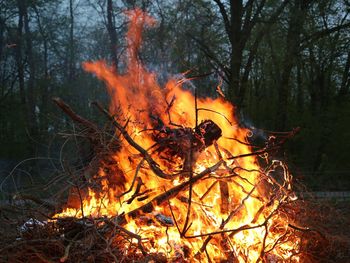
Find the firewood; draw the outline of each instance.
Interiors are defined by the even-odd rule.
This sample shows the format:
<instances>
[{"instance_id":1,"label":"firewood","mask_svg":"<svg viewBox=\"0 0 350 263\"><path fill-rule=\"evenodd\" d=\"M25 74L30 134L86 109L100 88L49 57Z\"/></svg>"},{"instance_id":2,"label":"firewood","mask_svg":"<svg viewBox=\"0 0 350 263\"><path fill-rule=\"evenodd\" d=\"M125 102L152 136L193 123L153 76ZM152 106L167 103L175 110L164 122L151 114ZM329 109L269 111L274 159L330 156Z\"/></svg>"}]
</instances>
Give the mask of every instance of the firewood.
<instances>
[{"instance_id":1,"label":"firewood","mask_svg":"<svg viewBox=\"0 0 350 263\"><path fill-rule=\"evenodd\" d=\"M159 133L154 136L155 141L159 144L158 151L160 152L167 148L171 150L173 154L183 155L190 150L195 152L199 152L203 150L221 137L222 132L219 126L211 120L205 120L198 125L194 130L192 128L184 127L173 129L162 124L158 127Z\"/></svg>"},{"instance_id":2,"label":"firewood","mask_svg":"<svg viewBox=\"0 0 350 263\"><path fill-rule=\"evenodd\" d=\"M116 217L116 221L120 224L126 224L126 216L130 217L135 218L139 216L143 213L151 213L154 209L154 207L162 204L175 196L192 184L194 184L200 180L207 175L215 171L223 164L223 160L221 160L214 165L206 169L197 175L194 176L190 179L186 181L181 184L174 187L157 196L149 202L125 214L120 215Z\"/></svg>"},{"instance_id":3,"label":"firewood","mask_svg":"<svg viewBox=\"0 0 350 263\"><path fill-rule=\"evenodd\" d=\"M175 174L167 174L162 171L159 167L159 166L153 159L148 152L133 140L127 132L124 127L117 122L113 116L98 103L96 102L91 103L96 106L100 111L106 115L108 119L112 121L112 123L121 133L129 144L133 147L138 151L139 151L146 161L150 166L151 170L158 176L164 179L170 180L175 178Z\"/></svg>"},{"instance_id":4,"label":"firewood","mask_svg":"<svg viewBox=\"0 0 350 263\"><path fill-rule=\"evenodd\" d=\"M220 197L221 202L220 209L222 214L224 214L228 212L229 208L229 187L227 182L225 181L220 180L219 183L220 191L221 199ZM219 146L215 141L214 143L214 147L215 145L216 152L220 159L220 160L224 160L223 159ZM226 163L224 163L224 167L225 167L227 173L231 173L232 172L230 168L228 167Z\"/></svg>"},{"instance_id":5,"label":"firewood","mask_svg":"<svg viewBox=\"0 0 350 263\"><path fill-rule=\"evenodd\" d=\"M150 166L151 170L158 176L164 179L170 179L170 180L174 179L177 174L168 174L162 171L159 167L158 163L153 159L149 153L133 140L122 125L118 123L112 115L97 102L91 103L98 108L108 119L112 121L112 123L121 133L129 144L141 153L144 158ZM196 139L199 146L199 141L203 140L202 146L198 147L200 148L211 145L213 142L215 140L221 136L221 130L214 122L210 121L205 121L197 127L197 136L201 136L198 133L202 134L203 137L200 139ZM187 156L185 159L186 160L190 159ZM186 168L182 173L186 172ZM191 145L189 149L192 149ZM191 137L189 140L192 141Z\"/></svg>"},{"instance_id":6,"label":"firewood","mask_svg":"<svg viewBox=\"0 0 350 263\"><path fill-rule=\"evenodd\" d=\"M177 163L176 160L179 156L183 160L182 171L184 176L188 176L200 153L206 148L213 144L213 142L219 139L222 133L220 127L211 120L206 120L202 122L196 127L194 129L187 127L183 127L174 129L166 126L164 124L161 120L158 120L158 124L156 128L159 132L154 137L154 139L157 143L156 151L160 157L165 156L164 159L168 160L167 167Z\"/></svg>"},{"instance_id":7,"label":"firewood","mask_svg":"<svg viewBox=\"0 0 350 263\"><path fill-rule=\"evenodd\" d=\"M219 181L220 192L221 196L220 201L221 199L220 209L222 214L227 213L229 210L229 190L228 183L224 181Z\"/></svg>"}]
</instances>

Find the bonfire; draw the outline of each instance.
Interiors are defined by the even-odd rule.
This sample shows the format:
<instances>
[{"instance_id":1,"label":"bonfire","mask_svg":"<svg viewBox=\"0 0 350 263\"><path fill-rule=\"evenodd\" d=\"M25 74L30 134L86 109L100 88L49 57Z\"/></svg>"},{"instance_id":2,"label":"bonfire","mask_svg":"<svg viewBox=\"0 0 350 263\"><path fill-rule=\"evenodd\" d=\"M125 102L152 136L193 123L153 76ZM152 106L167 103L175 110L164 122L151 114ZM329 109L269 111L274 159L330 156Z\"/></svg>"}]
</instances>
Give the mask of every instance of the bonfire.
<instances>
[{"instance_id":1,"label":"bonfire","mask_svg":"<svg viewBox=\"0 0 350 263\"><path fill-rule=\"evenodd\" d=\"M236 112L236 108L221 96L217 98L199 98L182 86L189 81L186 77L170 79L163 88L157 82L156 74L147 70L138 57L143 27L155 24L154 19L139 10L127 12L130 21L127 36L126 68L124 72L116 72L115 68L102 61L84 63L83 68L105 82L111 100L108 111L99 103L93 104L115 128L107 141L101 139L101 128L77 114L59 98L53 99L61 109L85 130L94 147L96 156L80 175L78 182L70 188L67 200L60 210L51 215L47 222L38 224L32 223L30 228L33 233L33 224L38 232L64 241L49 245L49 252L31 254L35 259L46 260L43 255L59 255L60 262L70 261L81 262L285 262L299 262L305 260L302 250L302 234L311 230L297 225L296 214L298 210L297 198L292 188L292 177L285 162L275 158L275 153L288 138L294 135L297 130L277 136L268 136L264 145L256 148L250 139L252 131L240 125ZM23 236L28 241L34 236Z\"/></svg>"}]
</instances>

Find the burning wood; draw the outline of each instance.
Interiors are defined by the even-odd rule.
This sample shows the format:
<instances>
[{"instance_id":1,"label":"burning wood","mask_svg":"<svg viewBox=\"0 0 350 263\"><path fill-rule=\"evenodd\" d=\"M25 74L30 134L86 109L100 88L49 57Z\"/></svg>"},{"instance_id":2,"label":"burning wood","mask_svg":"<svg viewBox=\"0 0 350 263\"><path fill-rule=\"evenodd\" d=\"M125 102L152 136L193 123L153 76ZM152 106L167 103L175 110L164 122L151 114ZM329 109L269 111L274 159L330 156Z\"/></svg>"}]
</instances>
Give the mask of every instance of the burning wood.
<instances>
[{"instance_id":1,"label":"burning wood","mask_svg":"<svg viewBox=\"0 0 350 263\"><path fill-rule=\"evenodd\" d=\"M156 150L161 158L167 160L170 156L169 164L174 163L174 159L179 158L183 160L182 171L183 171L182 175L188 176L200 153L213 144L213 142L219 139L222 133L220 127L211 120L205 120L193 129L191 128L180 128L172 129L162 124L162 125L159 131L154 137L154 139L157 144Z\"/></svg>"},{"instance_id":2,"label":"burning wood","mask_svg":"<svg viewBox=\"0 0 350 263\"><path fill-rule=\"evenodd\" d=\"M265 261L269 259L298 261L299 238L289 226L287 214L281 212L286 204L293 202L294 197L291 187L291 177L285 165L281 162L275 162L264 169L258 165L257 156L276 149L277 144L267 144L263 149L253 152L247 139L248 130L240 127L233 116L234 107L222 99L197 99L189 92L182 89L180 84L173 79L163 88L159 87L153 75L140 65L135 51L139 46L141 38L142 21L152 21L143 12L136 11L130 13L131 24L128 36L128 60L127 71L123 74L118 74L103 62L84 63L85 69L96 74L99 78L105 81L112 98L110 110L105 110L99 103L93 103L108 119L120 134L118 150L109 153L114 162L100 162L100 170L89 180L100 183L100 188L86 186L84 196L80 196L80 205L78 209L68 205L54 217L59 219L71 216L75 218L108 218L102 225L108 235L115 230L128 236L128 240L135 245L132 252L144 256L152 253L163 254L169 259L177 261L180 254L183 260L197 261L210 260L231 260L239 262ZM70 108L59 99L54 101L75 121L95 132L98 128L81 117L76 116ZM118 248L130 253L128 246L115 236ZM113 185L108 179L116 170L116 166L119 173L112 175L122 178ZM271 172L279 168L283 172L277 179L270 176Z\"/></svg>"},{"instance_id":3,"label":"burning wood","mask_svg":"<svg viewBox=\"0 0 350 263\"><path fill-rule=\"evenodd\" d=\"M111 141L117 146L102 154L98 152L101 147L99 139L100 127L78 115L60 99L54 98L55 103L76 122L88 129L91 142L100 146L94 148L98 157L93 166L98 166L95 173L88 177L84 185L74 185L70 193L75 193L75 202L71 201L58 213L51 217L48 224L53 235L63 235L65 240L60 261L65 262L71 255L71 247L77 243L84 244L86 251L104 243L104 263L123 258L130 261L144 257L148 260L182 262L222 261L237 262L279 262L283 261L300 262L300 227L291 227L294 216L287 210L295 200L291 184L292 178L285 164L280 161L271 161L265 156L272 150L276 150L277 144L268 144L262 149L253 152L247 138L250 131L239 126L234 116L234 107L222 99L197 99L188 91L182 89L180 83L174 80L169 81L165 88L159 87L154 76L142 66L136 55L141 39L140 33L144 22L151 23L152 19L140 11L129 12L131 23L128 35L127 71L123 74L118 74L103 62L85 63L84 68L106 82L111 98L111 105L108 112L99 103L93 103L108 119L116 129L119 136L112 136ZM265 167L259 166L258 155L262 155L268 163ZM277 179L270 175L278 170ZM94 257L89 253L89 260L94 261Z\"/></svg>"}]
</instances>

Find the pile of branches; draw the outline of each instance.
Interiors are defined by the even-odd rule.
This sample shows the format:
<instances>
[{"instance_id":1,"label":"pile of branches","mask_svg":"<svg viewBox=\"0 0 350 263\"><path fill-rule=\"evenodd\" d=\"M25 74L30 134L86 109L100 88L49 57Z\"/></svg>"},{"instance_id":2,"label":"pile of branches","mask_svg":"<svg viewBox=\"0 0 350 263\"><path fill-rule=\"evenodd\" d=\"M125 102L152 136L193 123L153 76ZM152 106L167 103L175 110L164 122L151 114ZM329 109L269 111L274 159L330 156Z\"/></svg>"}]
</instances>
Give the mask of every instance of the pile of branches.
<instances>
[{"instance_id":1,"label":"pile of branches","mask_svg":"<svg viewBox=\"0 0 350 263\"><path fill-rule=\"evenodd\" d=\"M296 201L293 207L294 216L293 219L296 225L301 226L311 226L307 228L301 227L294 227L301 237L301 248L300 252L303 256L305 262L344 263L350 262L350 206L348 201L322 200L317 199L310 193L304 200L300 199Z\"/></svg>"},{"instance_id":2,"label":"pile of branches","mask_svg":"<svg viewBox=\"0 0 350 263\"><path fill-rule=\"evenodd\" d=\"M80 219L72 217L68 217L49 221L40 221L36 219L27 220L18 230L16 236L11 238L8 233L5 237L3 232L1 237L0 262L148 262L152 260L156 262L166 262L165 256L154 254L143 254L137 253L142 247L131 241L135 238L140 240L140 237L113 223L111 219L103 218L88 219L84 218ZM123 246L128 247L129 255L125 255L124 251L120 249Z\"/></svg>"},{"instance_id":3,"label":"pile of branches","mask_svg":"<svg viewBox=\"0 0 350 263\"><path fill-rule=\"evenodd\" d=\"M134 243L133 240L140 240L140 237L128 231L107 218L89 219L66 218L44 223L38 220L30 220L21 225L16 221L18 229L9 233L3 230L4 224L13 224L14 220L2 217L1 221L2 227L0 235L0 262L9 262L87 262L169 262L163 254L138 253L143 250L141 243ZM298 205L284 209L289 212L299 213L295 221L301 224L312 224L315 228L301 228L291 225L295 233L299 233L302 237L301 254L302 262L349 262L350 256L350 239L348 235L350 211L344 214L344 209L334 209L333 205L316 203L312 201L299 201ZM129 254L125 254L121 247L128 248ZM184 259L178 259L173 262L188 262Z\"/></svg>"},{"instance_id":4,"label":"pile of branches","mask_svg":"<svg viewBox=\"0 0 350 263\"><path fill-rule=\"evenodd\" d=\"M63 204L50 204L32 197L22 197L38 205L34 213L28 214L21 219L14 220L1 210L3 224L11 223L16 226L15 231L1 231L1 240L0 259L12 262L153 262L165 262L169 261L163 253L149 253L143 246L143 241L141 236L128 230L123 227L126 221L126 216L136 218L153 211L155 206L167 203L171 199L176 197L179 193L192 187L195 183L226 165L216 145L217 154L220 158L216 164L195 175L190 173L187 180L155 197L150 201L126 214L122 214L112 218L103 217L99 218L81 217L51 218ZM119 133L113 132L106 137L106 133L101 131L97 125L75 113L72 109L59 98L53 100L75 123L79 124L93 147L94 157L80 175L71 181L69 198L68 203L79 208L82 204L81 193L88 187L99 187L90 184L91 180L101 163L111 162L110 153L118 151L120 147L120 135L138 151L153 172L158 176L165 179L170 179L171 175L161 170L149 153L133 140L126 130L113 116L98 103L93 103L109 120ZM286 202L278 206L278 212L289 216L290 223L288 232L283 238L288 239L288 235L302 236L302 249L298 252L300 257L311 262L320 262L319 258L325 258L323 251L332 244L328 237L318 227L312 228L299 227L308 223L300 219L297 215L308 217L308 210L301 212L303 204L296 205ZM210 121L204 124L198 125L195 129L170 131L165 133L180 133L185 142L190 141L190 147L196 144L195 151L201 151L221 136L220 128ZM232 156L231 159L242 158L251 155L276 154L287 139L294 136L298 129L288 133L280 134L278 141L275 136L262 149L239 156ZM277 211L273 211L263 224L257 225L246 225L234 230L226 230L225 225L230 219L225 220L217 233L210 233L205 236L205 241L202 248L198 253L206 253L206 246L215 235L233 235L241 231L264 226L267 230L267 222ZM155 139L164 144L172 145L165 150L180 154L184 160L183 169L183 175L193 166L193 156L186 155L188 151L180 151L183 146L161 136ZM178 227L173 218L162 217L158 220L162 224L176 225L182 237L186 239L186 232L190 224L188 216L182 230ZM186 248L181 253L173 262L187 262ZM225 200L225 185L219 182L223 200ZM265 262L268 258L262 249L261 260ZM123 194L131 190L137 181L135 176L132 187ZM184 201L190 205L192 198L188 198ZM250 197L255 187L241 203ZM203 129L207 135L201 137ZM65 169L68 174L73 173L69 169ZM158 152L165 151L159 147ZM34 212L32 207L29 211Z\"/></svg>"}]
</instances>

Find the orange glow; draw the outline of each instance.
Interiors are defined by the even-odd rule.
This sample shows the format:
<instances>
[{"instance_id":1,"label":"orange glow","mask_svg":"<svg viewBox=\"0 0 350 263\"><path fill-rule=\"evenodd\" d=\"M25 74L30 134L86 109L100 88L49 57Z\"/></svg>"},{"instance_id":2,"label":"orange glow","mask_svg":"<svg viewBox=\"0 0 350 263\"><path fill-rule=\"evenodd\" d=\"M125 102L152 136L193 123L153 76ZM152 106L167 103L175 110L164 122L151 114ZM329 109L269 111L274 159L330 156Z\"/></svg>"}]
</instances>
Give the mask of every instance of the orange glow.
<instances>
[{"instance_id":1,"label":"orange glow","mask_svg":"<svg viewBox=\"0 0 350 263\"><path fill-rule=\"evenodd\" d=\"M85 70L94 74L106 84L111 100L109 111L126 130L133 140L149 153L162 171L172 175L171 179L163 179L156 175L140 153L121 136L121 150L111 153L115 162L108 171L116 174L107 174L102 166L96 176L101 178L101 189L97 191L89 188L82 201L84 207L74 208L67 206L57 217L73 216L78 217L116 217L125 213L127 222L123 226L128 230L141 236L148 252L164 253L168 258L186 257L192 262L204 262L210 260L217 262L224 259L234 262L253 262L264 261L279 262L289 260L292 255L298 252L299 241L297 237L287 238L288 224L288 217L276 211L279 206L290 200L292 195L290 183L291 178L286 167L277 161L275 165L283 168L284 176L275 190L276 182L269 179L268 170L259 166L255 155L235 159L229 157L252 153L251 146L237 142L246 142L251 130L241 127L235 117L235 108L221 97L217 99L206 98L197 100L198 114L198 123L210 119L221 128L223 134L217 141L218 148L213 145L196 152L195 161L192 168L194 177L220 160L220 152L225 162L218 169L192 184L192 192L187 188L174 197L135 218L126 214L131 211L140 207L168 190L189 180L190 176L180 174L184 165L182 157L164 150L157 150L155 135L167 129L189 128L193 130L196 125L195 98L190 91L183 89L181 83L187 80L170 79L164 87L160 87L156 80L156 74L147 70L140 62L137 55L142 41L141 35L143 27L154 25L155 21L145 13L137 9L126 13L131 21L127 35L126 72L120 73L103 61L87 62L83 64ZM228 196L225 204L221 187L227 186ZM108 181L108 177L122 178L112 185ZM183 230L186 220L188 216L187 231L181 236L179 232ZM162 220L171 220L174 225L166 225ZM138 183L140 196L134 196ZM188 215L188 200L190 196L192 201ZM294 255L290 262L298 262L298 258ZM132 185L132 190L125 193ZM203 245L209 237L207 245Z\"/></svg>"}]
</instances>

